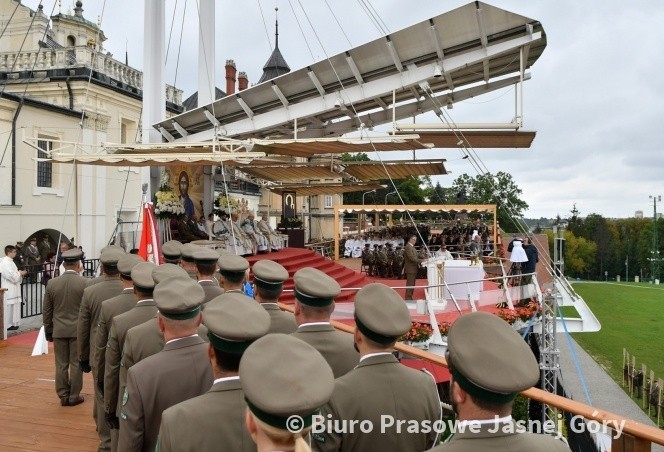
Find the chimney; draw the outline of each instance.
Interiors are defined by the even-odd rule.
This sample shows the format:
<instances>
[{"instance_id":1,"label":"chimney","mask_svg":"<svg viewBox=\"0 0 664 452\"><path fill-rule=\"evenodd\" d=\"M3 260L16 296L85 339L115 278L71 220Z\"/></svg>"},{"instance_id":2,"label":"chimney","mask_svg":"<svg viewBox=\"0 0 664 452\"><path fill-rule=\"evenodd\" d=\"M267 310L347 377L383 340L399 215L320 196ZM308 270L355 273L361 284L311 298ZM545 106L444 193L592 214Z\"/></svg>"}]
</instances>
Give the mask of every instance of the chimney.
<instances>
[{"instance_id":1,"label":"chimney","mask_svg":"<svg viewBox=\"0 0 664 452\"><path fill-rule=\"evenodd\" d=\"M238 79L238 87L239 91L242 91L248 88L248 80L246 72L239 72Z\"/></svg>"},{"instance_id":2,"label":"chimney","mask_svg":"<svg viewBox=\"0 0 664 452\"><path fill-rule=\"evenodd\" d=\"M235 93L236 77L236 66L233 60L227 60L225 65L226 73L226 94L231 95Z\"/></svg>"}]
</instances>

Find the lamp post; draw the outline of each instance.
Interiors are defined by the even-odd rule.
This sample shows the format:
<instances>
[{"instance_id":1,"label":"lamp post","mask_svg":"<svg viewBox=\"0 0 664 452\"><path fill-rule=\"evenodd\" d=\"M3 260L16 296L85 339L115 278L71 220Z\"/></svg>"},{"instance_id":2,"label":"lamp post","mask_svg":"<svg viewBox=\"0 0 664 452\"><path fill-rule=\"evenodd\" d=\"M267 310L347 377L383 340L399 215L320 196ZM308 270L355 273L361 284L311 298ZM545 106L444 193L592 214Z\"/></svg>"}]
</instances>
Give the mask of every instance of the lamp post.
<instances>
[{"instance_id":1,"label":"lamp post","mask_svg":"<svg viewBox=\"0 0 664 452\"><path fill-rule=\"evenodd\" d=\"M361 216L361 221L359 225L358 229L362 234L364 224L366 220L366 213L363 212ZM363 193L362 198L362 204L364 207L365 203L365 195L371 193L375 193L377 189L374 189Z\"/></svg>"},{"instance_id":2,"label":"lamp post","mask_svg":"<svg viewBox=\"0 0 664 452\"><path fill-rule=\"evenodd\" d=\"M365 195L371 193L375 193L376 191L376 189L374 189L363 193L362 198L362 205L366 204L365 203Z\"/></svg>"},{"instance_id":3,"label":"lamp post","mask_svg":"<svg viewBox=\"0 0 664 452\"><path fill-rule=\"evenodd\" d=\"M385 199L385 200L384 204L387 205L387 200L388 196L393 195L391 194L395 194L397 193L396 189L395 191L390 192L386 194Z\"/></svg>"},{"instance_id":4,"label":"lamp post","mask_svg":"<svg viewBox=\"0 0 664 452\"><path fill-rule=\"evenodd\" d=\"M649 198L653 200L654 213L653 216L653 233L651 257L651 275L653 284L659 277L659 256L658 241L657 218L657 201L661 201L661 195L650 195Z\"/></svg>"}]
</instances>

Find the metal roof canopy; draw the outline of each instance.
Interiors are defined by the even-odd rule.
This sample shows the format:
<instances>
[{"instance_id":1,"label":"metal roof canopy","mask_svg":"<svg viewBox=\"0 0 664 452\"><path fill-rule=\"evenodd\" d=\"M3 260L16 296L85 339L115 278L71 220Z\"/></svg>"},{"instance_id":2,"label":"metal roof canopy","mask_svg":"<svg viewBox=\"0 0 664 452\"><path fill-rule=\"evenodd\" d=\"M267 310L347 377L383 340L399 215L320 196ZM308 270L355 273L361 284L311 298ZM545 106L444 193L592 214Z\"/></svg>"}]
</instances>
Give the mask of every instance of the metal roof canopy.
<instances>
[{"instance_id":1,"label":"metal roof canopy","mask_svg":"<svg viewBox=\"0 0 664 452\"><path fill-rule=\"evenodd\" d=\"M328 162L271 163L255 161L246 166L237 165L238 169L254 177L270 181L284 181L320 179L319 180L340 178L344 176L364 181L380 180L388 178L388 174L394 179L405 179L412 176L439 175L447 174L444 164L444 159L419 160L415 161L408 160L392 161L375 161L345 162L335 159Z\"/></svg>"},{"instance_id":2,"label":"metal roof canopy","mask_svg":"<svg viewBox=\"0 0 664 452\"><path fill-rule=\"evenodd\" d=\"M215 134L239 138L275 136L316 137L341 135L357 129L363 124L368 127L417 115L427 111L436 111L443 105L476 96L530 78L525 72L540 56L546 45L546 36L539 22L481 2L474 2L448 12L311 65L257 85L204 106L160 122L154 126L170 141L207 141L213 139ZM424 95L424 89L436 94L436 103ZM389 110L394 89L397 105L395 110Z\"/></svg>"},{"instance_id":3,"label":"metal roof canopy","mask_svg":"<svg viewBox=\"0 0 664 452\"><path fill-rule=\"evenodd\" d=\"M356 182L352 183L336 183L314 184L294 184L275 186L267 186L270 190L280 195L289 191L297 193L297 196L306 196L323 195L345 193L380 189L385 188L381 185L373 182Z\"/></svg>"},{"instance_id":4,"label":"metal roof canopy","mask_svg":"<svg viewBox=\"0 0 664 452\"><path fill-rule=\"evenodd\" d=\"M376 205L371 206L365 205L334 205L334 221L335 229L334 233L335 251L335 260L339 260L339 249L340 213L402 213L407 211L412 212L454 212L477 213L489 213L493 215L493 235L494 243L496 243L497 225L497 206L494 204L477 204L455 205Z\"/></svg>"},{"instance_id":5,"label":"metal roof canopy","mask_svg":"<svg viewBox=\"0 0 664 452\"><path fill-rule=\"evenodd\" d=\"M418 130L419 142L432 143L434 148L458 148L462 147L471 148L530 148L536 136L536 131L494 130L432 131Z\"/></svg>"},{"instance_id":6,"label":"metal roof canopy","mask_svg":"<svg viewBox=\"0 0 664 452\"><path fill-rule=\"evenodd\" d=\"M269 154L273 157L280 155L289 156L310 157L320 154L332 154L370 152L374 150L385 151L411 150L432 148L431 144L424 144L418 141L419 135L410 134L356 138L325 138L301 140L253 140L243 141L230 139L213 142L191 143L121 144L105 143L83 146L75 142L52 140L58 147L45 153L50 157L41 161L51 160L58 163L77 162L83 164L114 166L152 166L183 163L210 165L219 165L222 161L234 167L234 162L244 164ZM22 140L30 146L38 150L38 138L30 137ZM310 178L321 178L320 174L314 174ZM283 162L283 164L296 165L292 162ZM259 164L268 164L263 162L255 162Z\"/></svg>"}]
</instances>

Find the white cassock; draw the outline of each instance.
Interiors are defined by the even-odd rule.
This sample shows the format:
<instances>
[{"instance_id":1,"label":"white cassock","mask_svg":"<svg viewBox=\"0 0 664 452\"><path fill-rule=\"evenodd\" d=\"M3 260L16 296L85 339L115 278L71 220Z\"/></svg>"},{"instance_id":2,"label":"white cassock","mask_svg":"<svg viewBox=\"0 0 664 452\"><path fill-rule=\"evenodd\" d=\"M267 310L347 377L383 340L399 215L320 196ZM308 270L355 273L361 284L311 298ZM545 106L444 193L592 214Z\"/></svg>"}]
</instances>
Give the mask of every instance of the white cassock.
<instances>
[{"instance_id":1,"label":"white cassock","mask_svg":"<svg viewBox=\"0 0 664 452\"><path fill-rule=\"evenodd\" d=\"M263 251L267 249L268 242L265 236L258 231L253 221L247 218L242 224L242 230L255 242L257 246L259 251Z\"/></svg>"},{"instance_id":2,"label":"white cassock","mask_svg":"<svg viewBox=\"0 0 664 452\"><path fill-rule=\"evenodd\" d=\"M7 290L4 295L4 325L5 329L11 326L18 326L20 321L21 309L21 287L22 277L17 267L11 257L5 256L0 261L1 286Z\"/></svg>"},{"instance_id":3,"label":"white cassock","mask_svg":"<svg viewBox=\"0 0 664 452\"><path fill-rule=\"evenodd\" d=\"M283 248L283 238L278 235L275 232L267 221L261 219L258 223L258 229L269 241L272 248L278 250Z\"/></svg>"}]
</instances>

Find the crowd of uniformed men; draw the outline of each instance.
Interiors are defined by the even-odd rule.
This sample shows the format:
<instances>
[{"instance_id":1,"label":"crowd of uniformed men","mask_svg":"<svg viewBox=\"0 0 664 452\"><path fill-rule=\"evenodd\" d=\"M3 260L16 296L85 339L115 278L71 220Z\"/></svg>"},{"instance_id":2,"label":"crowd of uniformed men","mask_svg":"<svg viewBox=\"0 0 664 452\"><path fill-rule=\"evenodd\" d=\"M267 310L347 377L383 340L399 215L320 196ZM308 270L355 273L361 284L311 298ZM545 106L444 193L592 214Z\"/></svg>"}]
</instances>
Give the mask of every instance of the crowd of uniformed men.
<instances>
[{"instance_id":1,"label":"crowd of uniformed men","mask_svg":"<svg viewBox=\"0 0 664 452\"><path fill-rule=\"evenodd\" d=\"M242 291L250 268L247 259L173 241L163 245L164 264L157 266L112 245L101 251L101 276L91 280L80 276L82 252L76 249L63 252L65 272L48 283L44 300L44 322L47 340L54 342L56 374L55 387L62 407L82 404L82 372L92 372L95 395L93 413L97 428L100 451L308 450L421 451L433 446L437 434L391 430L366 432L337 429L309 434L315 413L325 420L371 420L376 427L384 415L416 422L435 422L442 415L436 385L429 376L401 365L392 352L396 340L412 326L407 306L394 290L382 284L369 284L355 294L355 334L337 332L329 322L340 287L334 279L313 268L302 268L294 274L295 305L293 314L281 310L276 303L290 274L282 265L270 260L257 261L252 268L254 300ZM508 374L510 380L497 389L483 380L489 372L460 369L452 375L461 382L454 388L460 410L475 398L462 399L480 385L486 393L496 389L511 394L535 383L538 372L531 353L529 365ZM499 450L529 450L541 440L529 438L530 449L511 448ZM538 450L563 450L550 443ZM298 425L291 424L294 415L302 422Z\"/></svg>"}]
</instances>

